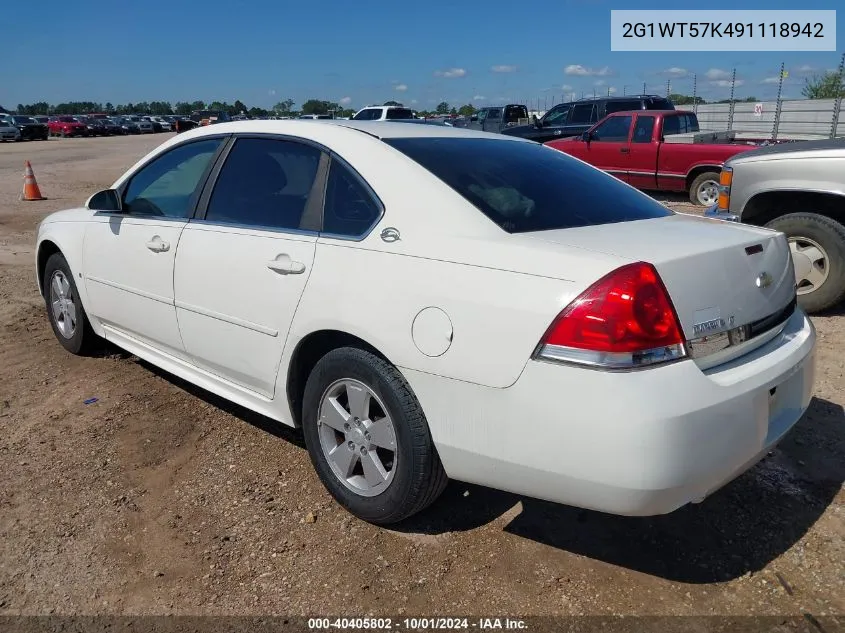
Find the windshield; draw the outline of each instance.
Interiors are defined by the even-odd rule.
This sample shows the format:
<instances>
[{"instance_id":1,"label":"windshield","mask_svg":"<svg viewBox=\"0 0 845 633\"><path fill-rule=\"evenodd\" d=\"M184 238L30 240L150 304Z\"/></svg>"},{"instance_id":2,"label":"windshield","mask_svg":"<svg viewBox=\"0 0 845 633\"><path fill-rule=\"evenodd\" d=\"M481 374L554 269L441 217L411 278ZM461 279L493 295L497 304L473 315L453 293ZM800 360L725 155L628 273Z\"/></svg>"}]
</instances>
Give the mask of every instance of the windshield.
<instances>
[{"instance_id":1,"label":"windshield","mask_svg":"<svg viewBox=\"0 0 845 633\"><path fill-rule=\"evenodd\" d=\"M392 138L384 141L424 167L456 191L505 231L513 233L580 227L669 216L673 213L662 205L618 180L563 153L537 143L475 138Z\"/></svg>"},{"instance_id":2,"label":"windshield","mask_svg":"<svg viewBox=\"0 0 845 633\"><path fill-rule=\"evenodd\" d=\"M37 123L33 118L26 116L14 116L13 118L16 123L24 124Z\"/></svg>"},{"instance_id":3,"label":"windshield","mask_svg":"<svg viewBox=\"0 0 845 633\"><path fill-rule=\"evenodd\" d=\"M64 116L57 119L61 122L65 122L69 123L74 122L78 122L72 117L68 116Z\"/></svg>"}]
</instances>

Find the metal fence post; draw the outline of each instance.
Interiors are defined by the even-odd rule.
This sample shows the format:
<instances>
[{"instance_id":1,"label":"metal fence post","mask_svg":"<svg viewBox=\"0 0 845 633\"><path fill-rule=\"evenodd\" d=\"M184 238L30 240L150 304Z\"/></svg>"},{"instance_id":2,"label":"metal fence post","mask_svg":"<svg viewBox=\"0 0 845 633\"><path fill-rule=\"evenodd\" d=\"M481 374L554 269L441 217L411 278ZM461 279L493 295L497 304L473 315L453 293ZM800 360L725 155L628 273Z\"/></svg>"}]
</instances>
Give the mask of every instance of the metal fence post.
<instances>
[{"instance_id":1,"label":"metal fence post","mask_svg":"<svg viewBox=\"0 0 845 633\"><path fill-rule=\"evenodd\" d=\"M836 138L839 117L841 110L843 95L843 80L845 77L845 52L841 58L838 70L838 89L836 98L834 104L834 110L831 125L831 129L830 138Z\"/></svg>"},{"instance_id":2,"label":"metal fence post","mask_svg":"<svg viewBox=\"0 0 845 633\"><path fill-rule=\"evenodd\" d=\"M782 90L784 75L784 63L782 63L780 69L776 107L772 137L773 142L777 140L782 109Z\"/></svg>"},{"instance_id":3,"label":"metal fence post","mask_svg":"<svg viewBox=\"0 0 845 633\"><path fill-rule=\"evenodd\" d=\"M643 88L642 93L644 96L646 93L646 83L644 80L643 84Z\"/></svg>"},{"instance_id":4,"label":"metal fence post","mask_svg":"<svg viewBox=\"0 0 845 633\"><path fill-rule=\"evenodd\" d=\"M734 95L735 91L736 71L735 67L732 71L731 90L730 96L729 115L728 125L727 130L730 131L733 126L734 112L735 106Z\"/></svg>"},{"instance_id":5,"label":"metal fence post","mask_svg":"<svg viewBox=\"0 0 845 633\"><path fill-rule=\"evenodd\" d=\"M697 113L697 107L698 103L697 94L697 74L694 74L693 79L693 99L694 113L698 114Z\"/></svg>"}]
</instances>

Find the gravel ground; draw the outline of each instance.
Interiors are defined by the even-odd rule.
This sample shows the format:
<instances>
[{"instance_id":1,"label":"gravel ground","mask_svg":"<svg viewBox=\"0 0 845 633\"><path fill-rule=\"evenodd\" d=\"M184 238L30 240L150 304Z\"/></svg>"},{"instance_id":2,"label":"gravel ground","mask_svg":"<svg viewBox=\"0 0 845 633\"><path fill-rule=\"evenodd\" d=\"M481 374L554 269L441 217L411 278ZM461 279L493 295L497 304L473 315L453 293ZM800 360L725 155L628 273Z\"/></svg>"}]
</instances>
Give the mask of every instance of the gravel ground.
<instances>
[{"instance_id":1,"label":"gravel ground","mask_svg":"<svg viewBox=\"0 0 845 633\"><path fill-rule=\"evenodd\" d=\"M845 493L843 342L845 323L839 314L814 318L820 336L816 396L805 418L768 459L701 504L662 517L639 519L612 517L453 482L435 507L395 529L380 529L352 518L334 504L313 473L299 434L222 401L115 349L97 358L74 358L54 341L34 282L34 228L48 212L81 204L92 192L105 187L166 135L96 139L68 139L0 145L0 614L128 614L543 615L592 614L833 616L845 613ZM30 159L46 202L19 202L24 159ZM681 195L661 198L674 209L691 211Z\"/></svg>"}]
</instances>

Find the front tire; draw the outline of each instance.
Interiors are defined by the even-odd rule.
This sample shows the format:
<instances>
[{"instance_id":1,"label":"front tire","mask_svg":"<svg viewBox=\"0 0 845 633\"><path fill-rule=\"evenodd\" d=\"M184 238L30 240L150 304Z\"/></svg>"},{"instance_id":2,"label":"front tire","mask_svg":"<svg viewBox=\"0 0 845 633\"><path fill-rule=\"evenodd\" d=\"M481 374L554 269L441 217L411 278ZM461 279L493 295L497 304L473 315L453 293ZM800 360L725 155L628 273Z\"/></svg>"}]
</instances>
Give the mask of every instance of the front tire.
<instances>
[{"instance_id":1,"label":"front tire","mask_svg":"<svg viewBox=\"0 0 845 633\"><path fill-rule=\"evenodd\" d=\"M53 253L46 262L43 278L43 291L49 320L55 336L66 350L77 355L84 355L94 347L98 338L91 328L80 299L73 275L65 258L61 253Z\"/></svg>"},{"instance_id":2,"label":"front tire","mask_svg":"<svg viewBox=\"0 0 845 633\"><path fill-rule=\"evenodd\" d=\"M311 460L322 482L335 499L352 514L371 523L385 525L400 521L424 509L441 494L448 481L432 439L422 408L407 383L397 369L383 359L363 349L346 347L333 350L319 360L307 380L303 400L303 433Z\"/></svg>"},{"instance_id":3,"label":"front tire","mask_svg":"<svg viewBox=\"0 0 845 633\"><path fill-rule=\"evenodd\" d=\"M689 191L689 196L692 203L701 206L712 206L718 202L718 194L720 174L717 172L704 172L696 177L693 181Z\"/></svg>"},{"instance_id":4,"label":"front tire","mask_svg":"<svg viewBox=\"0 0 845 633\"><path fill-rule=\"evenodd\" d=\"M783 232L788 239L795 269L798 299L800 306L808 313L812 314L832 308L845 298L845 226L829 217L813 213L795 213L782 216L767 223L766 227Z\"/></svg>"}]
</instances>

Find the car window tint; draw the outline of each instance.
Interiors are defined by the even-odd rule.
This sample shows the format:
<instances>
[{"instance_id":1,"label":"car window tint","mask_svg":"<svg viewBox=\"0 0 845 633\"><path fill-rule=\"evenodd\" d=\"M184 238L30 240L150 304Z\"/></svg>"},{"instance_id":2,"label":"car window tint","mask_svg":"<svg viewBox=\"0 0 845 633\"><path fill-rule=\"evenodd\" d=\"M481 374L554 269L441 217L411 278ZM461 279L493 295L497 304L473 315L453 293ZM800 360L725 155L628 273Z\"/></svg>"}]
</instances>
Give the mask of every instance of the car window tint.
<instances>
[{"instance_id":1,"label":"car window tint","mask_svg":"<svg viewBox=\"0 0 845 633\"><path fill-rule=\"evenodd\" d=\"M632 116L616 116L606 120L594 129L592 133L592 140L602 142L627 142L632 120Z\"/></svg>"},{"instance_id":2,"label":"car window tint","mask_svg":"<svg viewBox=\"0 0 845 633\"><path fill-rule=\"evenodd\" d=\"M141 169L131 180L124 194L123 205L125 211L132 214L163 216L177 218L187 218L191 212L191 199L222 139L209 139L182 145L169 151Z\"/></svg>"},{"instance_id":3,"label":"car window tint","mask_svg":"<svg viewBox=\"0 0 845 633\"><path fill-rule=\"evenodd\" d=\"M497 109L491 109L488 113L488 117L486 118L493 119L501 119L501 110Z\"/></svg>"},{"instance_id":4,"label":"car window tint","mask_svg":"<svg viewBox=\"0 0 845 633\"><path fill-rule=\"evenodd\" d=\"M650 143L652 139L655 117L651 116L639 116L637 119L632 140L633 143Z\"/></svg>"},{"instance_id":5,"label":"car window tint","mask_svg":"<svg viewBox=\"0 0 845 633\"><path fill-rule=\"evenodd\" d=\"M336 235L355 237L363 235L373 224L381 213L380 207L367 190L349 169L337 160L333 160L330 169L326 190L326 195L323 222L323 232Z\"/></svg>"},{"instance_id":6,"label":"car window tint","mask_svg":"<svg viewBox=\"0 0 845 633\"><path fill-rule=\"evenodd\" d=\"M554 107L543 119L545 124L552 125L562 125L566 123L567 117L570 109L570 105L560 105Z\"/></svg>"},{"instance_id":7,"label":"car window tint","mask_svg":"<svg viewBox=\"0 0 845 633\"><path fill-rule=\"evenodd\" d=\"M483 109L478 111L478 121L482 121L487 117L488 111L489 110Z\"/></svg>"},{"instance_id":8,"label":"car window tint","mask_svg":"<svg viewBox=\"0 0 845 633\"><path fill-rule=\"evenodd\" d=\"M408 109L393 108L387 110L386 115L386 119L413 119L413 112Z\"/></svg>"},{"instance_id":9,"label":"car window tint","mask_svg":"<svg viewBox=\"0 0 845 633\"><path fill-rule=\"evenodd\" d=\"M666 116L663 120L663 134L665 135L680 134L680 116Z\"/></svg>"},{"instance_id":10,"label":"car window tint","mask_svg":"<svg viewBox=\"0 0 845 633\"><path fill-rule=\"evenodd\" d=\"M507 106L505 113L505 122L510 123L517 123L521 119L528 119L528 114L526 106L515 106Z\"/></svg>"},{"instance_id":11,"label":"car window tint","mask_svg":"<svg viewBox=\"0 0 845 633\"><path fill-rule=\"evenodd\" d=\"M570 124L581 124L590 123L592 120L592 116L594 108L594 104L579 104L574 106L571 116Z\"/></svg>"},{"instance_id":12,"label":"car window tint","mask_svg":"<svg viewBox=\"0 0 845 633\"><path fill-rule=\"evenodd\" d=\"M606 114L617 112L641 109L641 101L637 100L611 100L606 103Z\"/></svg>"},{"instance_id":13,"label":"car window tint","mask_svg":"<svg viewBox=\"0 0 845 633\"><path fill-rule=\"evenodd\" d=\"M237 141L228 155L215 184L205 216L206 221L237 224L272 229L298 229L317 173L321 152L317 148L297 142L273 139L243 138Z\"/></svg>"},{"instance_id":14,"label":"car window tint","mask_svg":"<svg viewBox=\"0 0 845 633\"><path fill-rule=\"evenodd\" d=\"M654 200L612 177L561 152L538 143L474 138L391 138L384 141L424 167L457 192L506 232L515 233L596 225L668 216L674 213Z\"/></svg>"}]
</instances>

